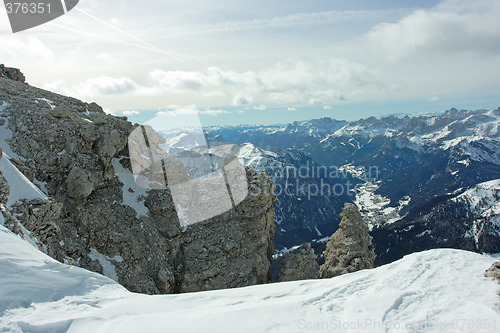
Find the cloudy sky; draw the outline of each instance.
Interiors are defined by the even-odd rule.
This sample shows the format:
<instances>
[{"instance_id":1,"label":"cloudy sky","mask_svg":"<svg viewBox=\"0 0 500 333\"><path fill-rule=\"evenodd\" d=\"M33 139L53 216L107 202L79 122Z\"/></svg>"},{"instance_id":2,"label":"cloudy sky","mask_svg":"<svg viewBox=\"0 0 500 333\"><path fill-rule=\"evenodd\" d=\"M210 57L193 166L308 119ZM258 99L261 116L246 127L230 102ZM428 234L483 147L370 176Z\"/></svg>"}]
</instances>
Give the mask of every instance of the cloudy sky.
<instances>
[{"instance_id":1,"label":"cloudy sky","mask_svg":"<svg viewBox=\"0 0 500 333\"><path fill-rule=\"evenodd\" d=\"M30 84L98 103L111 113L128 115L132 120L143 121L159 112L175 114L201 112L206 124L277 123L327 116L347 120L392 113L441 111L450 108L497 108L500 104L500 0L421 0L347 1L325 0L152 0L145 2L126 0L103 1L81 0L76 8L50 23L16 34L12 34L4 7L0 11L0 62L23 70Z\"/></svg>"}]
</instances>

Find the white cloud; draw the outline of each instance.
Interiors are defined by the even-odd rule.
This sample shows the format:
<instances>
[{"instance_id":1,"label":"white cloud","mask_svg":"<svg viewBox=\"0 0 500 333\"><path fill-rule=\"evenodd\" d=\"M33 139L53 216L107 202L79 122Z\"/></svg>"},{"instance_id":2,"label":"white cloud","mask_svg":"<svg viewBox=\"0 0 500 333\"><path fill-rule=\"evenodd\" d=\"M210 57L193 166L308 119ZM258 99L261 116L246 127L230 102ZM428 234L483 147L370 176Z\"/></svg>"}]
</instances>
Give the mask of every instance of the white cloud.
<instances>
[{"instance_id":1,"label":"white cloud","mask_svg":"<svg viewBox=\"0 0 500 333\"><path fill-rule=\"evenodd\" d=\"M163 89L186 90L198 90L206 85L206 80L205 75L199 72L189 71L169 71L155 70L149 74L150 79L156 84L160 86Z\"/></svg>"},{"instance_id":2,"label":"white cloud","mask_svg":"<svg viewBox=\"0 0 500 333\"><path fill-rule=\"evenodd\" d=\"M37 38L33 37L27 37L17 34L13 36L9 35L2 35L0 37L0 42L1 48L0 53L1 61L7 65L23 62L30 63L36 63L45 62L52 63L56 57L54 52Z\"/></svg>"},{"instance_id":3,"label":"white cloud","mask_svg":"<svg viewBox=\"0 0 500 333\"><path fill-rule=\"evenodd\" d=\"M430 102L436 101L439 100L439 97L435 96L431 97L427 100Z\"/></svg>"},{"instance_id":4,"label":"white cloud","mask_svg":"<svg viewBox=\"0 0 500 333\"><path fill-rule=\"evenodd\" d=\"M418 10L400 20L396 23L382 23L374 26L368 35L369 41L377 48L394 59L415 54L454 54L458 52L477 53L489 53L500 50L500 2L496 0L464 1L452 0L445 1L437 7L427 10Z\"/></svg>"},{"instance_id":5,"label":"white cloud","mask_svg":"<svg viewBox=\"0 0 500 333\"><path fill-rule=\"evenodd\" d=\"M267 108L267 106L262 104L258 106L254 106L253 109L258 110L266 110Z\"/></svg>"},{"instance_id":6,"label":"white cloud","mask_svg":"<svg viewBox=\"0 0 500 333\"><path fill-rule=\"evenodd\" d=\"M126 77L115 78L106 76L94 78L88 80L84 83L78 86L77 90L81 92L81 94L88 96L115 95L132 94L136 92L140 89L140 86L131 79Z\"/></svg>"},{"instance_id":7,"label":"white cloud","mask_svg":"<svg viewBox=\"0 0 500 333\"><path fill-rule=\"evenodd\" d=\"M308 102L309 104L314 105L320 105L325 103L320 99L315 98L311 98Z\"/></svg>"},{"instance_id":8,"label":"white cloud","mask_svg":"<svg viewBox=\"0 0 500 333\"><path fill-rule=\"evenodd\" d=\"M344 59L328 58L307 59L289 59L258 71L237 72L214 67L208 68L205 72L193 71L168 71L156 70L150 73L149 78L153 85L149 88L173 94L187 93L201 91L203 96L224 97L228 95L234 96L231 101L226 100L227 104L231 103L235 106L248 105L254 101L271 102L277 104L308 103L313 100L328 103L345 99L345 95L368 86L379 88L384 88L377 76L365 66Z\"/></svg>"},{"instance_id":9,"label":"white cloud","mask_svg":"<svg viewBox=\"0 0 500 333\"><path fill-rule=\"evenodd\" d=\"M290 107L286 110L289 111L297 111L297 109L293 107Z\"/></svg>"},{"instance_id":10,"label":"white cloud","mask_svg":"<svg viewBox=\"0 0 500 333\"><path fill-rule=\"evenodd\" d=\"M240 95L239 94L234 96L232 103L234 106L238 106L247 105L252 103L253 99L251 96L248 96Z\"/></svg>"},{"instance_id":11,"label":"white cloud","mask_svg":"<svg viewBox=\"0 0 500 333\"><path fill-rule=\"evenodd\" d=\"M45 89L54 92L67 96L71 96L74 97L79 98L78 94L72 89L68 88L68 86L64 80L60 79L55 81L44 84L43 87Z\"/></svg>"},{"instance_id":12,"label":"white cloud","mask_svg":"<svg viewBox=\"0 0 500 333\"><path fill-rule=\"evenodd\" d=\"M208 97L215 97L213 98L221 97L225 97L225 94L223 92L219 91L210 91L208 92L203 94L203 96Z\"/></svg>"},{"instance_id":13,"label":"white cloud","mask_svg":"<svg viewBox=\"0 0 500 333\"><path fill-rule=\"evenodd\" d=\"M123 115L128 116L136 115L140 114L140 112L133 110L129 110L121 112Z\"/></svg>"},{"instance_id":14,"label":"white cloud","mask_svg":"<svg viewBox=\"0 0 500 333\"><path fill-rule=\"evenodd\" d=\"M327 110L332 108L332 107L328 105L326 105L322 107L324 108L322 109Z\"/></svg>"},{"instance_id":15,"label":"white cloud","mask_svg":"<svg viewBox=\"0 0 500 333\"><path fill-rule=\"evenodd\" d=\"M234 33L244 31L266 30L269 29L298 28L336 23L341 23L371 20L380 20L381 18L390 19L400 17L408 11L405 9L390 9L386 10L361 10L327 11L303 12L290 15L277 16L269 19L257 19L234 21L224 21L207 24L196 24L184 26L171 27L165 37L170 37L186 35L228 32Z\"/></svg>"},{"instance_id":16,"label":"white cloud","mask_svg":"<svg viewBox=\"0 0 500 333\"><path fill-rule=\"evenodd\" d=\"M189 105L187 106L181 106L183 107L175 106L168 106L166 110L160 111L154 116L166 116L189 115L199 115L199 114L212 116L216 117L223 114L230 114L230 112L225 110L219 109L213 110L215 109L199 109L194 105Z\"/></svg>"}]
</instances>

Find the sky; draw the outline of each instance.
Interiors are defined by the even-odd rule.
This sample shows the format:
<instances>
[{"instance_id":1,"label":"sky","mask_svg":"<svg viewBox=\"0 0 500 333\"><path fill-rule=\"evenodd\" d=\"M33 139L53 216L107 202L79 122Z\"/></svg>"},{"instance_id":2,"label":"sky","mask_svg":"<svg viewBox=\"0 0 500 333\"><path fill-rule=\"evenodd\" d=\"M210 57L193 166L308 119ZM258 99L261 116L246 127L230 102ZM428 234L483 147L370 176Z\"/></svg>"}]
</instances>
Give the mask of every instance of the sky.
<instances>
[{"instance_id":1,"label":"sky","mask_svg":"<svg viewBox=\"0 0 500 333\"><path fill-rule=\"evenodd\" d=\"M371 0L344 1L330 0L229 0L151 0L147 2L124 0L105 1L81 0L74 9L56 20L13 35L4 6L0 10L0 63L21 69L31 85L100 104L109 113L128 116L133 121L144 122L157 114L174 116L199 112L206 125L266 124L279 123L323 117L351 120L394 113L412 113L441 111L453 107L466 109L497 108L500 104L500 0L447 0L443 1Z\"/></svg>"}]
</instances>

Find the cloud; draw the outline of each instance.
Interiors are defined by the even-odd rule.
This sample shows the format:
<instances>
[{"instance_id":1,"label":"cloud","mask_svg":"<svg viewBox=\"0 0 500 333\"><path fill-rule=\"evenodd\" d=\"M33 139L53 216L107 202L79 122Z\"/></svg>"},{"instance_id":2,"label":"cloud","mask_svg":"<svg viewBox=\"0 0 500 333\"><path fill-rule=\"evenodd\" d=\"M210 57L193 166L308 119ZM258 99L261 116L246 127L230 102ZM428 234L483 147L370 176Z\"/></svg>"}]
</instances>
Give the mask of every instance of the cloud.
<instances>
[{"instance_id":1,"label":"cloud","mask_svg":"<svg viewBox=\"0 0 500 333\"><path fill-rule=\"evenodd\" d=\"M44 84L43 87L45 89L54 92L67 96L71 96L74 97L79 98L78 94L72 89L68 88L68 86L64 80L60 79L55 81Z\"/></svg>"},{"instance_id":2,"label":"cloud","mask_svg":"<svg viewBox=\"0 0 500 333\"><path fill-rule=\"evenodd\" d=\"M53 62L56 56L53 51L49 48L37 38L33 37L27 37L17 34L15 36L7 35L0 35L0 40L1 50L0 54L2 59L0 60L7 66L12 63L26 62L27 63Z\"/></svg>"},{"instance_id":3,"label":"cloud","mask_svg":"<svg viewBox=\"0 0 500 333\"><path fill-rule=\"evenodd\" d=\"M493 0L466 1L450 0L428 10L418 10L400 20L396 23L382 23L374 26L367 36L369 41L377 48L382 50L392 58L396 59L415 54L454 54L458 52L477 53L489 53L500 50L500 2Z\"/></svg>"},{"instance_id":4,"label":"cloud","mask_svg":"<svg viewBox=\"0 0 500 333\"><path fill-rule=\"evenodd\" d=\"M252 103L253 99L251 96L247 96L239 95L239 94L234 96L232 103L234 106L238 106L247 105Z\"/></svg>"},{"instance_id":5,"label":"cloud","mask_svg":"<svg viewBox=\"0 0 500 333\"><path fill-rule=\"evenodd\" d=\"M51 85L59 91L76 91L84 97L125 95L134 96L159 96L180 102L189 99L204 97L213 97L217 99L219 105L228 105L239 106L255 103L254 109L261 110L267 109L267 104L284 105L326 104L338 102L356 94L362 93L364 88L377 89L384 89L384 85L375 73L369 70L366 66L343 59L318 57L306 60L295 58L290 58L259 70L238 72L209 66L206 71L173 71L153 70L144 78L148 85L141 85L127 76L118 77L102 76L89 79L81 84L77 84L70 88L65 88L64 82L58 82Z\"/></svg>"},{"instance_id":6,"label":"cloud","mask_svg":"<svg viewBox=\"0 0 500 333\"><path fill-rule=\"evenodd\" d=\"M308 102L309 104L314 105L320 105L325 103L320 99L315 98L311 98Z\"/></svg>"},{"instance_id":7,"label":"cloud","mask_svg":"<svg viewBox=\"0 0 500 333\"><path fill-rule=\"evenodd\" d=\"M345 95L366 86L372 86L379 88L383 86L377 76L365 66L345 59L328 58L304 59L292 58L280 62L275 65L256 71L237 72L214 67L208 68L205 72L195 71L169 71L155 70L148 76L154 88L165 93L179 94L194 92L201 92L203 96L213 96L221 98L232 95L233 99L225 103L238 106L251 104L254 100L271 102L277 104L308 103L312 100L321 100L322 104L346 99Z\"/></svg>"},{"instance_id":8,"label":"cloud","mask_svg":"<svg viewBox=\"0 0 500 333\"><path fill-rule=\"evenodd\" d=\"M155 70L149 74L150 80L152 80L155 84L159 85L162 89L185 90L200 90L202 86L206 85L205 78L204 74L199 72L187 71L169 71Z\"/></svg>"},{"instance_id":9,"label":"cloud","mask_svg":"<svg viewBox=\"0 0 500 333\"><path fill-rule=\"evenodd\" d=\"M78 90L84 95L89 96L116 95L131 94L137 92L141 87L131 79L126 77L115 78L106 76L101 77L93 78L88 80L84 83L78 86Z\"/></svg>"},{"instance_id":10,"label":"cloud","mask_svg":"<svg viewBox=\"0 0 500 333\"><path fill-rule=\"evenodd\" d=\"M436 101L439 100L439 97L435 96L431 97L427 100L430 102Z\"/></svg>"},{"instance_id":11,"label":"cloud","mask_svg":"<svg viewBox=\"0 0 500 333\"><path fill-rule=\"evenodd\" d=\"M215 97L213 98L221 97L225 97L225 94L223 92L219 91L210 91L208 92L203 94L203 96L208 97Z\"/></svg>"},{"instance_id":12,"label":"cloud","mask_svg":"<svg viewBox=\"0 0 500 333\"><path fill-rule=\"evenodd\" d=\"M293 107L290 107L286 110L289 111L297 111L297 109Z\"/></svg>"},{"instance_id":13,"label":"cloud","mask_svg":"<svg viewBox=\"0 0 500 333\"><path fill-rule=\"evenodd\" d=\"M206 94L217 95L224 94L218 88L226 86L238 86L242 87L252 85L258 85L259 81L258 74L252 71L240 73L229 70L225 70L215 67L209 67L206 72L192 71L172 71L154 70L148 75L151 82L159 87L163 91L197 91L203 88L212 89L216 91L210 91Z\"/></svg>"},{"instance_id":14,"label":"cloud","mask_svg":"<svg viewBox=\"0 0 500 333\"><path fill-rule=\"evenodd\" d=\"M125 111L121 112L123 115L128 116L136 115L140 114L140 112L133 110L127 110L129 111Z\"/></svg>"},{"instance_id":15,"label":"cloud","mask_svg":"<svg viewBox=\"0 0 500 333\"><path fill-rule=\"evenodd\" d=\"M170 27L165 35L168 38L176 36L228 32L235 33L235 32L291 28L298 28L338 23L342 23L359 21L389 19L399 18L409 10L405 9L389 9L387 10L361 10L327 11L303 12L290 15L277 16L269 19L257 19L234 21L224 21L207 24L197 24L184 26Z\"/></svg>"},{"instance_id":16,"label":"cloud","mask_svg":"<svg viewBox=\"0 0 500 333\"><path fill-rule=\"evenodd\" d=\"M323 108L325 110L332 109L332 107L328 105L324 105Z\"/></svg>"},{"instance_id":17,"label":"cloud","mask_svg":"<svg viewBox=\"0 0 500 333\"><path fill-rule=\"evenodd\" d=\"M183 107L175 106L168 106L166 110L159 111L155 116L167 116L188 115L207 115L216 117L223 114L230 114L231 112L225 110L219 109L214 110L212 109L199 109L194 105L182 106Z\"/></svg>"}]
</instances>

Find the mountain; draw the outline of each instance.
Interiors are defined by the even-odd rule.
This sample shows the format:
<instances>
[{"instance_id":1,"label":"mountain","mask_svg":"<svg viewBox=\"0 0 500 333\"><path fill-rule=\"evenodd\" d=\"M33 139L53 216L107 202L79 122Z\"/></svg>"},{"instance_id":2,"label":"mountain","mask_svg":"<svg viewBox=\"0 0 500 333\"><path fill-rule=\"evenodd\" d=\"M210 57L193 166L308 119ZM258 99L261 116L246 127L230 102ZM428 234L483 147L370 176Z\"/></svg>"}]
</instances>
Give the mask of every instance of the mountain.
<instances>
[{"instance_id":1,"label":"mountain","mask_svg":"<svg viewBox=\"0 0 500 333\"><path fill-rule=\"evenodd\" d=\"M251 143L246 143L241 145L238 157L246 165L252 167L261 172L266 172L276 185L275 193L278 199L274 203L276 218L276 230L274 238L275 247L279 249L288 248L315 239L328 237L335 232L340 221L338 217L345 202L350 202L353 198L349 194L346 184L349 179L341 176L329 177L315 161L300 151L292 149L275 148L271 151L260 148Z\"/></svg>"},{"instance_id":2,"label":"mountain","mask_svg":"<svg viewBox=\"0 0 500 333\"><path fill-rule=\"evenodd\" d=\"M237 205L226 204L224 213L209 216L199 223L181 226L179 215L170 188L152 188L155 178L140 178L149 182L147 187L138 184L132 171L133 154L137 155L137 145L129 144L130 135L139 125L132 125L126 118L107 115L99 105L60 95L28 85L16 71L8 70L11 75L0 76L0 193L0 214L5 227L23 237L28 238L45 253L59 261L100 273L112 278L131 291L152 294L176 293L244 286L268 282L274 246L272 240L275 231L272 183L266 175L249 168L240 168L243 188L254 195L245 196ZM197 182L201 195L212 190L212 181L208 179ZM147 148L160 151L159 143L149 139ZM145 163L146 169L156 171L156 165ZM187 178L185 170L176 168L180 175ZM221 201L212 200L216 206Z\"/></svg>"},{"instance_id":3,"label":"mountain","mask_svg":"<svg viewBox=\"0 0 500 333\"><path fill-rule=\"evenodd\" d=\"M397 223L387 225L373 230L373 235L376 247L385 249L385 251L380 251L377 259L379 264L393 261L408 253L420 251L429 248L441 247L446 248L459 248L472 251L494 253L500 252L500 179L478 184L468 189L459 189L452 193L435 199L432 205L428 205L407 215Z\"/></svg>"},{"instance_id":4,"label":"mountain","mask_svg":"<svg viewBox=\"0 0 500 333\"><path fill-rule=\"evenodd\" d=\"M276 250L283 250L314 239L321 239L330 237L338 227L340 221L339 215L345 202L352 202L354 196L349 190L350 184L355 182L354 178L348 174L325 169L302 151L291 148L269 147L265 149L249 142L239 144L237 156L241 163L260 172L265 172L274 183L275 187L274 193L277 198L274 204L276 229L274 237L274 242ZM217 128L214 133L212 128L202 130L195 128L184 128L180 129L160 131L166 142L161 146L167 151L197 151L197 145L212 145L228 141L218 131L228 133L225 128ZM308 136L312 138L320 138L327 134L326 128L333 124L338 127L345 122L321 119L319 123L317 121L297 123L284 127L280 134L286 133L299 141ZM241 135L245 138L250 132L257 133L269 133L273 136L274 130L266 129L259 131L256 127L248 130L242 130ZM314 126L324 121L328 121L317 129ZM240 127L233 132L234 137L239 133ZM292 128L292 132L287 131Z\"/></svg>"},{"instance_id":5,"label":"mountain","mask_svg":"<svg viewBox=\"0 0 500 333\"><path fill-rule=\"evenodd\" d=\"M239 127L222 127L207 130L211 135L229 139L238 143L249 141L257 148L272 151L283 149L308 157L314 163L341 176L344 186L348 181L353 185L344 200L356 203L360 209L365 221L373 231L378 264L399 258L404 254L411 253L416 235L402 231L413 222L450 198L450 193L472 189L482 183L500 178L500 108L492 110L463 110L451 109L437 114L392 116L378 118L372 117L347 123L325 118L287 125ZM466 234L457 233L447 238L446 243L439 242L436 234L423 246L419 246L419 250L445 246L470 249L481 252L494 250L494 237L486 237L476 246L467 246ZM394 256L386 256L386 252L396 243L383 235L397 230L401 248L393 252ZM494 215L483 218L487 229L494 233L496 220ZM478 207L470 206L461 208L467 211L466 216L473 216ZM318 211L308 215L301 216L297 219L306 221L313 216L321 215ZM428 218L428 223L438 223L431 213ZM463 218L458 215L451 220L459 224ZM308 181L315 181L319 177L308 177ZM255 159L253 165L258 168L259 160ZM332 214L329 219L339 221ZM269 174L273 174L270 168L265 169ZM285 219L291 218L284 213Z\"/></svg>"},{"instance_id":6,"label":"mountain","mask_svg":"<svg viewBox=\"0 0 500 333\"><path fill-rule=\"evenodd\" d=\"M143 295L130 292L112 280L101 275L55 261L0 225L0 285L0 330L11 332L78 332L101 331L111 332L164 331L198 332L202 331L281 332L295 332L325 330L355 330L375 332L389 332L402 330L434 332L461 331L497 332L500 319L498 308L498 282L484 276L484 271L495 261L495 257L458 250L444 249L415 253L391 264L329 279L298 281L224 290L175 295Z\"/></svg>"}]
</instances>

